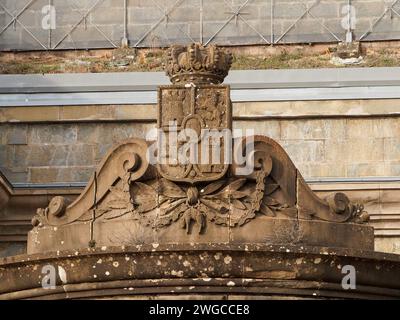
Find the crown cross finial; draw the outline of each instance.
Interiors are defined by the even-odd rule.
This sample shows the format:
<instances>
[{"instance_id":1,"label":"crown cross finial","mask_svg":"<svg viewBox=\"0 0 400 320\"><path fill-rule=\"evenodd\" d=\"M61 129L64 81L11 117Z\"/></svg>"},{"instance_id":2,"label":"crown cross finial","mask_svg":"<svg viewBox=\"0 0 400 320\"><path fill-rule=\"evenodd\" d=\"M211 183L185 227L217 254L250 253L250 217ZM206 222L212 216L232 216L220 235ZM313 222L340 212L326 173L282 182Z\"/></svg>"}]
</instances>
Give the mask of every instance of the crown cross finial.
<instances>
[{"instance_id":1,"label":"crown cross finial","mask_svg":"<svg viewBox=\"0 0 400 320\"><path fill-rule=\"evenodd\" d=\"M169 49L166 63L166 72L173 84L184 84L188 83L199 84L221 84L228 73L232 62L232 54L223 50L223 49L213 45L208 46L204 46L198 43L194 43L187 46L183 46L177 45L173 46Z\"/></svg>"}]
</instances>

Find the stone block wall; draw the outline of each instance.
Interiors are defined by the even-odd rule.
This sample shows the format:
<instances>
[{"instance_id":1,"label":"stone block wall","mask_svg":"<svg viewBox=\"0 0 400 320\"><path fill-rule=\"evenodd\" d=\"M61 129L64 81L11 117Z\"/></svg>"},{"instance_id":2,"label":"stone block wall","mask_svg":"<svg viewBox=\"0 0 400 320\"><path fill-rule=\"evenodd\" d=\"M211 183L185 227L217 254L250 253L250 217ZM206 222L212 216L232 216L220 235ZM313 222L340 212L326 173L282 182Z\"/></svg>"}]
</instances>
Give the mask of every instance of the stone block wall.
<instances>
[{"instance_id":1,"label":"stone block wall","mask_svg":"<svg viewBox=\"0 0 400 320\"><path fill-rule=\"evenodd\" d=\"M32 113L21 123L13 123L6 121L0 124L0 169L12 183L42 183L87 182L95 167L114 144L131 137L144 138L149 130L155 126L155 105L133 106L110 106L74 107L76 112L72 115L64 112L62 117L44 123L35 119L36 115ZM335 178L390 177L400 176L400 122L397 116L341 117L327 117L322 115L317 118L261 117L257 115L257 109L271 112L280 102L258 102L256 103L234 103L234 127L243 129L250 128L256 133L271 137L282 145L306 179ZM59 114L61 107L48 107L53 110L46 115ZM6 109L9 113L22 111L19 107ZM353 105L352 101L337 102L338 107L348 104ZM72 116L81 119L73 121Z\"/></svg>"},{"instance_id":2,"label":"stone block wall","mask_svg":"<svg viewBox=\"0 0 400 320\"><path fill-rule=\"evenodd\" d=\"M53 11L48 10L49 0L34 0L28 7L25 0L2 0L0 4L0 50L33 50L106 48L119 46L125 35L125 16L127 37L131 47L142 47L165 46L174 43L186 43L195 41L225 45L331 42L345 41L346 28L349 20L357 40L391 40L400 38L400 3L383 0L351 0L351 10L347 9L348 0L325 0L311 1L289 0L234 0L230 1L218 0L169 0L159 1L129 0L125 9L123 0L83 0L79 1L65 0L52 0ZM11 22L14 15L18 15L16 24Z\"/></svg>"}]
</instances>

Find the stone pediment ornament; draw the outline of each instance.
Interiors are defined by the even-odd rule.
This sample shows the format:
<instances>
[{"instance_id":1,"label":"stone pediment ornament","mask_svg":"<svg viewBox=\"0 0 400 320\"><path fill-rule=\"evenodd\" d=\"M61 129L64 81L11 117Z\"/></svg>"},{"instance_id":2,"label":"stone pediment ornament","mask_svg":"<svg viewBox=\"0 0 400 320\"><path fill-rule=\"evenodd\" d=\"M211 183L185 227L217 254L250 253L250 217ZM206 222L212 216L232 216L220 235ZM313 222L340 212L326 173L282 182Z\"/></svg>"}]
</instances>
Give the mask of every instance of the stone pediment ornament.
<instances>
[{"instance_id":1,"label":"stone pediment ornament","mask_svg":"<svg viewBox=\"0 0 400 320\"><path fill-rule=\"evenodd\" d=\"M368 221L368 215L361 204L353 203L344 193L333 193L325 199L319 199L308 186L282 147L272 139L262 136L232 139L222 134L232 129L231 106L229 86L221 84L230 69L232 56L221 48L192 44L188 46L174 46L169 49L166 65L167 74L174 85L160 87L158 93L158 118L157 127L164 135L169 144L173 135L178 136L188 129L199 134L198 138L192 145L200 150L206 138L202 132L207 129L220 134L219 143L224 147L216 151L212 144L205 154L212 155L216 153L221 161L214 163L171 163L168 155L157 152L157 164L150 163L147 156L153 142L134 138L121 143L108 153L82 193L74 202L69 204L61 197L52 198L47 208L40 208L32 221L34 227L29 236L28 251L32 253L42 251L86 247L90 241L99 246L116 244L121 245L152 243L175 243L188 242L211 243L216 242L292 244L304 244L318 246L327 246L373 248L372 228L361 224ZM238 175L236 170L244 164L225 161L227 156L221 151L227 148L233 152L235 147L242 146L243 157L251 157L253 165L251 173ZM253 141L254 146L250 153L246 153L249 141ZM331 237L334 230L339 233L339 237Z\"/></svg>"}]
</instances>

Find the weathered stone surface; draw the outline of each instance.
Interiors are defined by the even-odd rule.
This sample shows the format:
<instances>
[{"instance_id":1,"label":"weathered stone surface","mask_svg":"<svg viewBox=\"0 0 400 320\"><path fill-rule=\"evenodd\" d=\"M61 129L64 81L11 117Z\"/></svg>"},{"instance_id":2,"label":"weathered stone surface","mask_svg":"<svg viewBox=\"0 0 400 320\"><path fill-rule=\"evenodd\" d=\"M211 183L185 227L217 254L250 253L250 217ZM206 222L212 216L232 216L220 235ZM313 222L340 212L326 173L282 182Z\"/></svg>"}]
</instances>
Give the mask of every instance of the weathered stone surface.
<instances>
[{"instance_id":1,"label":"weathered stone surface","mask_svg":"<svg viewBox=\"0 0 400 320\"><path fill-rule=\"evenodd\" d=\"M12 145L26 145L27 143L27 127L25 126L20 126L16 127L13 127L8 133L7 140L7 144Z\"/></svg>"},{"instance_id":2,"label":"weathered stone surface","mask_svg":"<svg viewBox=\"0 0 400 320\"><path fill-rule=\"evenodd\" d=\"M29 137L29 143L36 144L46 143L59 144L68 144L75 143L77 138L77 130L76 125L54 125L44 124L30 128Z\"/></svg>"},{"instance_id":3,"label":"weathered stone surface","mask_svg":"<svg viewBox=\"0 0 400 320\"><path fill-rule=\"evenodd\" d=\"M398 255L382 254L359 250L350 250L280 245L280 246L245 244L241 245L210 244L188 245L165 245L154 243L129 247L124 246L65 251L0 259L0 276L3 280L0 284L0 299L22 299L33 298L37 299L96 298L106 297L140 299L156 294L160 297L186 298L191 297L204 298L211 297L233 297L255 295L264 299L278 295L286 297L311 298L356 298L363 299L400 298L400 261ZM343 276L342 269L346 265L354 265L357 271L357 285L355 290L343 290L341 284ZM46 265L53 265L56 269L57 277L56 288L52 290L42 289L41 282L44 275L41 269Z\"/></svg>"},{"instance_id":4,"label":"weathered stone surface","mask_svg":"<svg viewBox=\"0 0 400 320\"><path fill-rule=\"evenodd\" d=\"M72 167L35 167L29 168L29 181L33 183L53 183L58 181L73 182L81 182L88 181L90 177L93 173L93 167L77 167L70 168Z\"/></svg>"}]
</instances>

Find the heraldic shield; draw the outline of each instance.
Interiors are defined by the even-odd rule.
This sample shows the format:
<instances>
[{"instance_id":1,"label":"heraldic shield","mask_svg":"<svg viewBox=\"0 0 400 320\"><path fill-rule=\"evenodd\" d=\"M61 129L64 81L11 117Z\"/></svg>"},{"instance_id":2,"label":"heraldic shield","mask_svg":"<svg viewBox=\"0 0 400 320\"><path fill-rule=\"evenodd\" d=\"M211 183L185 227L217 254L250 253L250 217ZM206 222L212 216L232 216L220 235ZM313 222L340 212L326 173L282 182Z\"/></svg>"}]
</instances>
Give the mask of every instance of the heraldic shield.
<instances>
[{"instance_id":1,"label":"heraldic shield","mask_svg":"<svg viewBox=\"0 0 400 320\"><path fill-rule=\"evenodd\" d=\"M231 147L231 114L230 87L225 85L172 85L160 87L158 93L158 128L161 135L159 135L158 170L159 174L168 180L181 182L194 183L217 180L224 176L229 167Z\"/></svg>"}]
</instances>

